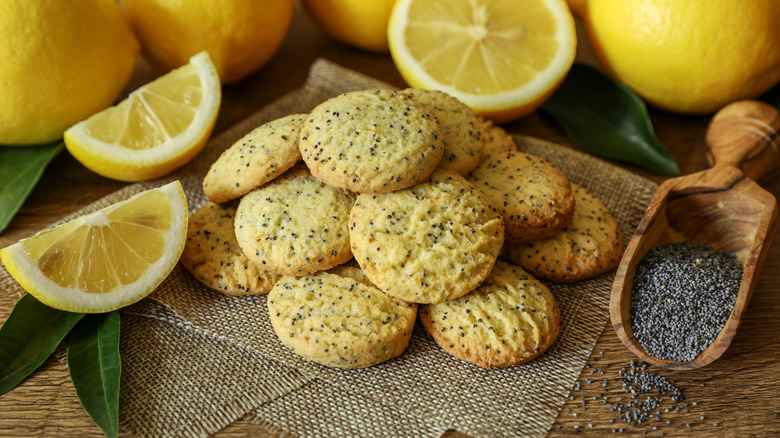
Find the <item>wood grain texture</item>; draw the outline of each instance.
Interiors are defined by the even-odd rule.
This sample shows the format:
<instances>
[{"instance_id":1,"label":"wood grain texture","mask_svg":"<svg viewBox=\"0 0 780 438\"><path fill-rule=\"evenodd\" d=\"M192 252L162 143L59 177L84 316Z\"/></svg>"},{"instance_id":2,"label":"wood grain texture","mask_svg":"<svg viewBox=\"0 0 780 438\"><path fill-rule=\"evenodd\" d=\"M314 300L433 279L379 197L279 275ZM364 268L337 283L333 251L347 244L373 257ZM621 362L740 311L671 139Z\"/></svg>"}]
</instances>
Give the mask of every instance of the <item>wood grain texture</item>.
<instances>
[{"instance_id":1,"label":"wood grain texture","mask_svg":"<svg viewBox=\"0 0 780 438\"><path fill-rule=\"evenodd\" d=\"M665 181L657 191L627 248L616 274L610 305L610 316L618 336L631 351L643 360L667 368L689 369L704 366L719 358L729 346L744 315L777 228L778 208L775 197L745 176L738 168L728 165L719 165L712 169ZM640 262L650 250L656 247L683 241L711 246L717 250L734 253L743 268L743 276L734 309L724 327L711 345L692 361L681 362L653 357L646 353L634 336L631 327L630 306L635 272Z\"/></svg>"},{"instance_id":2,"label":"wood grain texture","mask_svg":"<svg viewBox=\"0 0 780 438\"><path fill-rule=\"evenodd\" d=\"M663 413L661 423L651 421L640 426L621 425L609 404L591 400L605 392L613 403L620 395L626 400L618 382L609 381L606 390L598 383L586 383L597 376L589 373L597 366L610 378L617 378L620 369L636 358L619 340L610 324L606 324L589 363L591 367L583 370L579 379L581 389L571 394L548 436L557 437L577 433L582 436L600 437L624 427L624 434L658 436L662 430L669 436L780 436L780 420L773 415L780 412L780 342L776 339L780 329L780 304L776 292L780 287L780 246L776 242L771 248L741 326L729 349L720 359L699 370L667 370L651 366L648 370L675 380L689 403L698 402L689 412ZM399 87L405 86L389 56L363 52L338 44L320 31L300 8L296 8L290 33L280 50L265 67L245 80L223 87L223 104L214 134L218 134L266 104L304 83L311 63L318 57L326 58ZM64 364L55 356L17 388L0 397L0 436L30 436L95 437L102 436L78 403ZM126 185L94 175L65 153L54 161L6 232L0 235L0 246L6 246L43 228L64 216ZM705 138L709 117L678 116L650 109L657 137L670 151L684 175L707 169ZM564 134L551 120L536 112L522 119L504 126L507 131L530 135L569 145ZM239 420L218 433L222 437L273 437L268 431L246 420ZM141 62L128 90L134 89L157 75ZM588 61L593 60L580 25L578 59ZM630 165L625 167L660 183L662 178ZM764 187L775 196L780 195L780 181L775 181ZM3 321L11 309L0 309L0 317ZM466 436L451 430L446 437ZM583 409L582 396L589 398Z\"/></svg>"},{"instance_id":3,"label":"wood grain texture","mask_svg":"<svg viewBox=\"0 0 780 438\"><path fill-rule=\"evenodd\" d=\"M735 102L726 106L715 115L706 133L708 148L707 158L710 165L727 164L738 167L754 181L761 183L771 181L780 171L780 139L777 134L780 130L780 113L772 106L763 102L747 100Z\"/></svg>"},{"instance_id":4,"label":"wood grain texture","mask_svg":"<svg viewBox=\"0 0 780 438\"><path fill-rule=\"evenodd\" d=\"M777 151L777 128L780 124L780 114L771 106L755 101L741 101L729 105L715 115L707 131L708 161L715 167L700 172L666 180L661 184L630 241L617 271L610 303L610 317L619 339L640 359L665 368L692 369L707 365L720 357L729 347L743 318L768 252L777 231L778 219L778 205L775 196L750 179L740 168L746 168L753 177L768 181L767 176L776 173L780 160L773 159L773 151ZM650 356L633 335L630 309L635 271L643 258L655 247L684 241L711 246L717 250L733 253L743 268L743 276L734 308L724 326L712 344L691 361L677 361Z\"/></svg>"}]
</instances>

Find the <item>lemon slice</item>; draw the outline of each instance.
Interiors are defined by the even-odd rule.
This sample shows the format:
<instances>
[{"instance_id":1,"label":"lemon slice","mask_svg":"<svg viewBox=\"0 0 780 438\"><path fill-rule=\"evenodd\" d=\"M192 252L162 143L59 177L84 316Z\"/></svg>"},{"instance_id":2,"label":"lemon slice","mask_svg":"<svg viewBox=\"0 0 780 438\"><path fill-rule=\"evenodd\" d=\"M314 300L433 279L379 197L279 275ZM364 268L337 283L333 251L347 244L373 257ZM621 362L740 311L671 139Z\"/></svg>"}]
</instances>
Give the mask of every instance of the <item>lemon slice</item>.
<instances>
[{"instance_id":1,"label":"lemon slice","mask_svg":"<svg viewBox=\"0 0 780 438\"><path fill-rule=\"evenodd\" d=\"M44 304L60 310L83 313L99 313L108 312L141 300L155 289L176 265L183 250L186 238L188 213L186 197L179 182L175 181L159 188L146 191L96 212L83 216L63 225L41 233L0 250L0 258L11 275L31 294Z\"/></svg>"},{"instance_id":2,"label":"lemon slice","mask_svg":"<svg viewBox=\"0 0 780 438\"><path fill-rule=\"evenodd\" d=\"M128 97L117 105L98 113L68 129L64 135L65 144L71 154L87 168L109 178L125 181L138 181L151 179L167 174L192 159L204 146L215 124L221 100L221 87L218 74L207 53L201 52L191 58L189 63L162 76L132 92Z\"/></svg>"},{"instance_id":3,"label":"lemon slice","mask_svg":"<svg viewBox=\"0 0 780 438\"><path fill-rule=\"evenodd\" d=\"M409 85L416 88L436 89L453 95L477 111L480 115L500 123L528 114L550 96L563 79L574 61L576 49L576 35L574 21L565 0L526 0L520 3L515 0L452 0L437 2L422 0L397 0L392 11L388 27L388 39L391 55L400 73Z\"/></svg>"}]
</instances>

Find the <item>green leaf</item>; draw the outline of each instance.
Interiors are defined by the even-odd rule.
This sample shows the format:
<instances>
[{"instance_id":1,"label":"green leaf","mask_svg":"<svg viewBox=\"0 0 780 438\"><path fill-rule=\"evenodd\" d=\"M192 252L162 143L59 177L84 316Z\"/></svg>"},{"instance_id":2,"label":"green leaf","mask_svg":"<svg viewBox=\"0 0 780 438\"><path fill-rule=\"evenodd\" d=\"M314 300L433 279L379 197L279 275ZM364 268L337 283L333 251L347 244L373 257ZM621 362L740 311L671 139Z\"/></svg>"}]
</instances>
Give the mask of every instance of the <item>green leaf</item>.
<instances>
[{"instance_id":1,"label":"green leaf","mask_svg":"<svg viewBox=\"0 0 780 438\"><path fill-rule=\"evenodd\" d=\"M72 331L68 348L68 363L71 379L83 408L108 437L116 437L118 433L118 412L121 366L119 347L120 319L118 310L109 313L88 315Z\"/></svg>"},{"instance_id":2,"label":"green leaf","mask_svg":"<svg viewBox=\"0 0 780 438\"><path fill-rule=\"evenodd\" d=\"M41 303L30 294L26 294L17 302L7 320L0 328L0 395L14 388L29 375L34 371L47 359L73 327L85 315L53 309Z\"/></svg>"},{"instance_id":3,"label":"green leaf","mask_svg":"<svg viewBox=\"0 0 780 438\"><path fill-rule=\"evenodd\" d=\"M557 91L541 106L541 110L553 117L559 123L570 140L579 147L589 153L627 162L640 166L661 174L675 176L679 175L679 169L673 158L655 136L645 104L638 96L625 86L616 82L598 70L585 64L575 63Z\"/></svg>"},{"instance_id":4,"label":"green leaf","mask_svg":"<svg viewBox=\"0 0 780 438\"><path fill-rule=\"evenodd\" d=\"M780 82L771 89L764 94L758 99L773 106L780 111Z\"/></svg>"},{"instance_id":5,"label":"green leaf","mask_svg":"<svg viewBox=\"0 0 780 438\"><path fill-rule=\"evenodd\" d=\"M42 175L44 170L51 161L64 147L64 142L37 146L14 147L10 146L0 146L0 233L7 227L13 217L31 192Z\"/></svg>"}]
</instances>

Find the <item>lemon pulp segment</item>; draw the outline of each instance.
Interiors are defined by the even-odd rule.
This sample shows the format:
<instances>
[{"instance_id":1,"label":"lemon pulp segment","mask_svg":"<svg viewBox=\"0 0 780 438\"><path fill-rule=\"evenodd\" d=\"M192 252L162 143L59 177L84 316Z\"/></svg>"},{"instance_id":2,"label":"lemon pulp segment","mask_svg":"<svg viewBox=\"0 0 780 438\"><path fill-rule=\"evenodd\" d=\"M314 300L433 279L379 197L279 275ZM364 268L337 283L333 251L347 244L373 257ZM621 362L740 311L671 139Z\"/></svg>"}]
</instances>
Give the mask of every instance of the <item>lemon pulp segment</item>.
<instances>
[{"instance_id":1,"label":"lemon pulp segment","mask_svg":"<svg viewBox=\"0 0 780 438\"><path fill-rule=\"evenodd\" d=\"M0 259L14 278L30 293L45 304L61 310L91 313L107 312L137 301L149 294L170 272L176 264L183 250L187 228L187 201L180 183L176 181L159 188L147 191L93 213L89 214L0 250Z\"/></svg>"},{"instance_id":2,"label":"lemon pulp segment","mask_svg":"<svg viewBox=\"0 0 780 438\"><path fill-rule=\"evenodd\" d=\"M550 11L541 3L528 2L527 6L520 8L512 2L487 2L477 3L462 1L441 3L436 7L431 7L420 2L413 3L409 10L409 24L406 29L406 40L416 42L408 47L411 53L434 79L443 84L471 94L495 94L520 87L529 82L550 64L558 50L558 24Z\"/></svg>"},{"instance_id":3,"label":"lemon pulp segment","mask_svg":"<svg viewBox=\"0 0 780 438\"><path fill-rule=\"evenodd\" d=\"M447 1L397 0L392 11L388 27L388 40L391 54L398 70L411 87L440 90L458 98L482 116L500 124L529 113L539 106L559 86L572 64L576 53L576 35L573 18L564 0L526 0L520 5L514 0L453 0Z\"/></svg>"},{"instance_id":4,"label":"lemon pulp segment","mask_svg":"<svg viewBox=\"0 0 780 438\"><path fill-rule=\"evenodd\" d=\"M149 149L181 134L192 124L202 97L202 88L194 65L188 65L135 91L126 99L113 108L87 120L85 127L87 134L106 143L117 144L130 149Z\"/></svg>"},{"instance_id":5,"label":"lemon pulp segment","mask_svg":"<svg viewBox=\"0 0 780 438\"><path fill-rule=\"evenodd\" d=\"M87 293L102 293L110 291L120 285L134 282L144 274L152 263L159 259L166 249L164 233L171 225L171 208L165 202L165 195L158 192L150 192L137 199L135 203L121 206L108 214L98 212L83 221L46 233L47 238L24 241L23 246L28 257L37 261L38 267L45 276L63 287L78 288Z\"/></svg>"}]
</instances>

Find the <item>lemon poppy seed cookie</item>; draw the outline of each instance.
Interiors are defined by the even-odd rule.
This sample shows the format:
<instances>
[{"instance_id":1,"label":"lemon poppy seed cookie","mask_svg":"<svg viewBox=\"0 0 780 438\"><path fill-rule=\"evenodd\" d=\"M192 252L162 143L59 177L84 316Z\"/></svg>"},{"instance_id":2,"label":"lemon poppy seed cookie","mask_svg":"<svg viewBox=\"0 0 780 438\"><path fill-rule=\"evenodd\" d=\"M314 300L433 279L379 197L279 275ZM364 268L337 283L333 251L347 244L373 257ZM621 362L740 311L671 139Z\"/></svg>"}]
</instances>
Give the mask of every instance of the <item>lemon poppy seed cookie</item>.
<instances>
[{"instance_id":1,"label":"lemon poppy seed cookie","mask_svg":"<svg viewBox=\"0 0 780 438\"><path fill-rule=\"evenodd\" d=\"M409 187L426 179L440 161L443 151L443 145L439 136L439 123L434 115L426 107L409 96L390 90L371 90L346 93L328 100L316 107L311 113L301 129L299 145L302 156L313 175L327 183L353 193L381 193Z\"/></svg>"},{"instance_id":2,"label":"lemon poppy seed cookie","mask_svg":"<svg viewBox=\"0 0 780 438\"><path fill-rule=\"evenodd\" d=\"M457 173L437 169L428 180L413 187L385 194L370 195L366 194L359 195L350 215L350 240L355 258L370 280L388 294L406 301L420 303L433 303L455 298L471 291L488 275L500 251L504 236L503 222L486 197Z\"/></svg>"},{"instance_id":3,"label":"lemon poppy seed cookie","mask_svg":"<svg viewBox=\"0 0 780 438\"><path fill-rule=\"evenodd\" d=\"M340 265L334 267L326 271L326 272L338 275L344 277L349 277L361 283L374 287L376 287L374 284L365 274L354 259L352 260Z\"/></svg>"},{"instance_id":4,"label":"lemon poppy seed cookie","mask_svg":"<svg viewBox=\"0 0 780 438\"><path fill-rule=\"evenodd\" d=\"M340 275L326 272L302 277L282 277L269 294L267 305L272 326L279 339L296 354L311 361L332 367L349 368L360 368L372 366L398 356L405 350L412 334L418 306L392 298L370 284L356 279L360 274L358 268L345 268L357 272Z\"/></svg>"},{"instance_id":5,"label":"lemon poppy seed cookie","mask_svg":"<svg viewBox=\"0 0 780 438\"><path fill-rule=\"evenodd\" d=\"M489 198L504 218L506 226L506 241L517 242L538 240L555 234L564 228L571 220L574 210L574 199L568 179L564 173L542 158L520 152L506 152L483 156L478 166L470 175L468 179Z\"/></svg>"},{"instance_id":6,"label":"lemon poppy seed cookie","mask_svg":"<svg viewBox=\"0 0 780 438\"><path fill-rule=\"evenodd\" d=\"M517 151L517 146L512 137L499 125L495 125L492 120L483 121L484 137L483 155L513 151Z\"/></svg>"},{"instance_id":7,"label":"lemon poppy seed cookie","mask_svg":"<svg viewBox=\"0 0 780 438\"><path fill-rule=\"evenodd\" d=\"M278 176L294 165L301 157L297 142L300 129L307 114L293 114L267 123L253 130L227 149L222 154L212 165L204 178L203 185L204 194L213 202L221 203L238 198Z\"/></svg>"},{"instance_id":8,"label":"lemon poppy seed cookie","mask_svg":"<svg viewBox=\"0 0 780 438\"><path fill-rule=\"evenodd\" d=\"M351 259L348 225L349 213L355 197L322 182L310 174L303 164L294 167L280 177L242 197L238 207L235 222L235 233L242 251L250 260L267 265L279 273L285 275L300 276L330 268Z\"/></svg>"},{"instance_id":9,"label":"lemon poppy seed cookie","mask_svg":"<svg viewBox=\"0 0 780 438\"><path fill-rule=\"evenodd\" d=\"M475 111L456 98L442 91L410 88L402 91L403 94L409 95L429 108L436 116L440 124L440 135L444 149L443 156L437 168L454 171L465 177L472 170L476 167L482 154L483 144L483 124Z\"/></svg>"},{"instance_id":10,"label":"lemon poppy seed cookie","mask_svg":"<svg viewBox=\"0 0 780 438\"><path fill-rule=\"evenodd\" d=\"M521 268L498 260L490 275L478 288L466 295L454 300L420 306L419 312L422 323L437 343L446 351L456 357L486 368L515 366L525 363L539 356L553 344L560 331L560 310L554 297L547 287Z\"/></svg>"},{"instance_id":11,"label":"lemon poppy seed cookie","mask_svg":"<svg viewBox=\"0 0 780 438\"><path fill-rule=\"evenodd\" d=\"M573 282L597 276L616 267L619 263L622 256L622 241L617 222L601 201L583 187L572 183L572 187L576 202L573 218L571 222L565 229L553 236L543 240L506 246L502 252L502 258L523 267L538 277L558 282Z\"/></svg>"},{"instance_id":12,"label":"lemon poppy seed cookie","mask_svg":"<svg viewBox=\"0 0 780 438\"><path fill-rule=\"evenodd\" d=\"M204 285L227 295L258 295L268 293L280 276L275 271L265 268L247 259L241 251L235 236L234 220L238 201L221 205L209 202L189 217L186 243L180 259L182 266Z\"/></svg>"}]
</instances>

